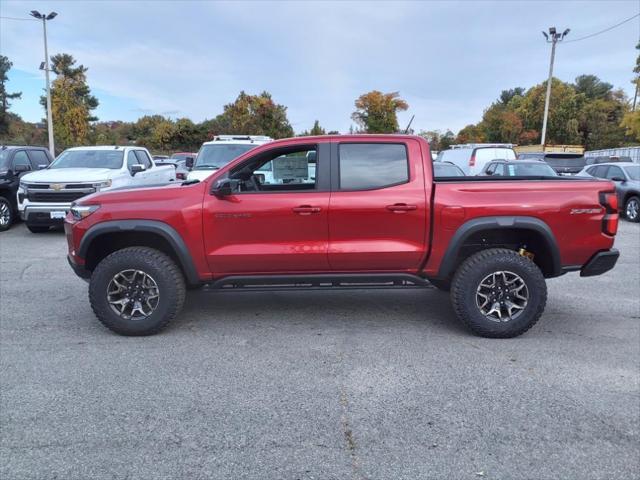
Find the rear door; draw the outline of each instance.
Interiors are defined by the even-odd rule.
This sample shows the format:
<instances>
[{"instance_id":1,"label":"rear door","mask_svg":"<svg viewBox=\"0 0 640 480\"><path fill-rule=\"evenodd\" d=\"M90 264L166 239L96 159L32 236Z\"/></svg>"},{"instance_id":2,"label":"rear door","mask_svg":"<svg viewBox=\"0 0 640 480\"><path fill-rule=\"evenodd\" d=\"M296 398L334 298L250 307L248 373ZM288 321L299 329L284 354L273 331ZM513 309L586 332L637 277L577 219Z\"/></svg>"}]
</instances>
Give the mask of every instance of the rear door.
<instances>
[{"instance_id":1,"label":"rear door","mask_svg":"<svg viewBox=\"0 0 640 480\"><path fill-rule=\"evenodd\" d=\"M368 140L361 142L337 142L332 145L332 192L329 209L329 262L332 270L348 272L367 271L417 271L425 250L428 219L425 189L424 167L419 142L410 139L403 142L392 142Z\"/></svg>"}]
</instances>

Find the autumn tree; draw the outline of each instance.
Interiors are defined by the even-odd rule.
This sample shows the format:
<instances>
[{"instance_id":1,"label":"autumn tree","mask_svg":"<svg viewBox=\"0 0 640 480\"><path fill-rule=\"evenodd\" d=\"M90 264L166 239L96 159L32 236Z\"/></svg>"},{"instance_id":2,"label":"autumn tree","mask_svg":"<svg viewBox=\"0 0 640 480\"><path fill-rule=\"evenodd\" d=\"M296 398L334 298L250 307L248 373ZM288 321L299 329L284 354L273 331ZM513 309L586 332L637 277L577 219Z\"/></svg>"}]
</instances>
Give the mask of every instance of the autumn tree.
<instances>
[{"instance_id":1,"label":"autumn tree","mask_svg":"<svg viewBox=\"0 0 640 480\"><path fill-rule=\"evenodd\" d=\"M384 93L374 90L360 96L355 102L356 111L352 113L352 118L361 128L366 133L396 133L399 129L397 115L397 111L406 111L409 107L408 103L399 97L399 92Z\"/></svg>"},{"instance_id":2,"label":"autumn tree","mask_svg":"<svg viewBox=\"0 0 640 480\"><path fill-rule=\"evenodd\" d=\"M283 105L275 103L270 93L265 91L258 95L249 95L242 90L235 101L224 106L223 113L205 123L205 127L208 132L209 136L224 134L267 135L273 138L291 137L294 133L286 115L287 107Z\"/></svg>"},{"instance_id":3,"label":"autumn tree","mask_svg":"<svg viewBox=\"0 0 640 480\"><path fill-rule=\"evenodd\" d=\"M51 57L52 69L56 76L51 85L51 92L52 112L56 144L64 147L87 144L90 133L90 122L98 119L90 113L99 105L97 98L93 96L87 83L86 73L89 69L81 65L75 67L76 61L70 54L58 54ZM46 97L42 96L40 100L41 105L46 109Z\"/></svg>"},{"instance_id":4,"label":"autumn tree","mask_svg":"<svg viewBox=\"0 0 640 480\"><path fill-rule=\"evenodd\" d=\"M8 80L8 72L13 65L6 56L0 55L0 135L4 136L9 133L10 116L9 115L10 100L18 99L21 98L22 93L20 92L8 93L6 89L6 83Z\"/></svg>"}]
</instances>

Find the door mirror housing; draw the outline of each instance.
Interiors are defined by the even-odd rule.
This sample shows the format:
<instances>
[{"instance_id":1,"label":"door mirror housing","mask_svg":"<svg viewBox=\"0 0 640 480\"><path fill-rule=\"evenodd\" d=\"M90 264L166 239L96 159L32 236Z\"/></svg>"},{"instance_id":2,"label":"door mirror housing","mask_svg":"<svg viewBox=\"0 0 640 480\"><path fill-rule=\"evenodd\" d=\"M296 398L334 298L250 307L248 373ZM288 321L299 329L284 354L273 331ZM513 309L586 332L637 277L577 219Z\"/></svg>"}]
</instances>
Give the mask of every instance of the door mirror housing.
<instances>
[{"instance_id":1,"label":"door mirror housing","mask_svg":"<svg viewBox=\"0 0 640 480\"><path fill-rule=\"evenodd\" d=\"M185 165L190 171L193 167L194 165L194 157L193 157L190 156L185 158Z\"/></svg>"},{"instance_id":2,"label":"door mirror housing","mask_svg":"<svg viewBox=\"0 0 640 480\"><path fill-rule=\"evenodd\" d=\"M623 178L618 176L616 176L610 179L613 181L616 182L623 182L627 181Z\"/></svg>"},{"instance_id":3,"label":"door mirror housing","mask_svg":"<svg viewBox=\"0 0 640 480\"><path fill-rule=\"evenodd\" d=\"M144 165L140 164L133 164L130 168L130 172L132 176L134 176L138 173L144 172L146 169L146 167Z\"/></svg>"},{"instance_id":4,"label":"door mirror housing","mask_svg":"<svg viewBox=\"0 0 640 480\"><path fill-rule=\"evenodd\" d=\"M14 166L14 173L22 173L28 171L32 170L31 169L28 165L23 164L19 164Z\"/></svg>"},{"instance_id":5,"label":"door mirror housing","mask_svg":"<svg viewBox=\"0 0 640 480\"><path fill-rule=\"evenodd\" d=\"M218 198L223 198L232 195L237 188L239 184L237 180L225 178L218 181L213 185L211 189L211 193Z\"/></svg>"}]
</instances>

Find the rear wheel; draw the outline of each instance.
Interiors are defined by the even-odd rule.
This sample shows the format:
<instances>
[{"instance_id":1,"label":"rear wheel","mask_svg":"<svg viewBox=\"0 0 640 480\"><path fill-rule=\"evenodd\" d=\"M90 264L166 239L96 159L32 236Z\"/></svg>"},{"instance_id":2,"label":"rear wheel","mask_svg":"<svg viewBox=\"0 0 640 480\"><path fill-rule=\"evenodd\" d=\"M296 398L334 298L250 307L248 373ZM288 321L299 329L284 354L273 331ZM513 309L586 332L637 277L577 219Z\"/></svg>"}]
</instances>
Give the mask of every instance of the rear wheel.
<instances>
[{"instance_id":1,"label":"rear wheel","mask_svg":"<svg viewBox=\"0 0 640 480\"><path fill-rule=\"evenodd\" d=\"M640 222L640 197L636 196L632 196L626 201L625 208L625 216L629 221L634 222Z\"/></svg>"},{"instance_id":2,"label":"rear wheel","mask_svg":"<svg viewBox=\"0 0 640 480\"><path fill-rule=\"evenodd\" d=\"M0 231L5 231L10 228L14 218L14 214L12 206L8 199L0 196Z\"/></svg>"},{"instance_id":3,"label":"rear wheel","mask_svg":"<svg viewBox=\"0 0 640 480\"><path fill-rule=\"evenodd\" d=\"M160 251L145 247L129 247L112 253L100 262L92 273L89 289L90 303L95 314L106 327L122 335L135 336L155 334L167 326L182 308L185 297L185 282L181 271L172 259Z\"/></svg>"},{"instance_id":4,"label":"rear wheel","mask_svg":"<svg viewBox=\"0 0 640 480\"><path fill-rule=\"evenodd\" d=\"M49 227L47 226L41 226L27 225L28 230L33 233L43 233L49 231Z\"/></svg>"},{"instance_id":5,"label":"rear wheel","mask_svg":"<svg viewBox=\"0 0 640 480\"><path fill-rule=\"evenodd\" d=\"M538 321L545 307L547 295L546 283L541 271L532 261L514 251L506 249L489 249L474 254L463 262L456 273L452 282L451 295L452 304L458 318L477 335L493 338L508 338L517 336L525 332Z\"/></svg>"}]
</instances>

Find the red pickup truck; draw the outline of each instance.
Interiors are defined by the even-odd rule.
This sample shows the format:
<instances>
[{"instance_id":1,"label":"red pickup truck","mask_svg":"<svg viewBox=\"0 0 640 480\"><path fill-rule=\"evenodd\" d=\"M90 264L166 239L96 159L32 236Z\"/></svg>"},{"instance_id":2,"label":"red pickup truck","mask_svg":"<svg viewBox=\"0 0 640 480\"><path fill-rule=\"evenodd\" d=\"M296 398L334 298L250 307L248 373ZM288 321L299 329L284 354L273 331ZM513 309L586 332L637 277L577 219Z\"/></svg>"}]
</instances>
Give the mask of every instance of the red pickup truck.
<instances>
[{"instance_id":1,"label":"red pickup truck","mask_svg":"<svg viewBox=\"0 0 640 480\"><path fill-rule=\"evenodd\" d=\"M429 144L421 137L400 135L309 136L276 141L257 147L213 172L205 181L155 188L97 193L75 202L65 221L69 263L78 275L90 280L89 299L96 316L105 326L122 335L146 335L158 332L176 316L183 305L187 288L208 284L211 289L254 289L410 288L434 286L449 293L457 317L478 335L503 338L516 336L528 330L540 317L546 304L546 279L577 270L583 276L599 275L614 267L619 254L613 247L618 224L618 207L613 183L589 178L555 177L460 177L434 178Z\"/></svg>"}]
</instances>

